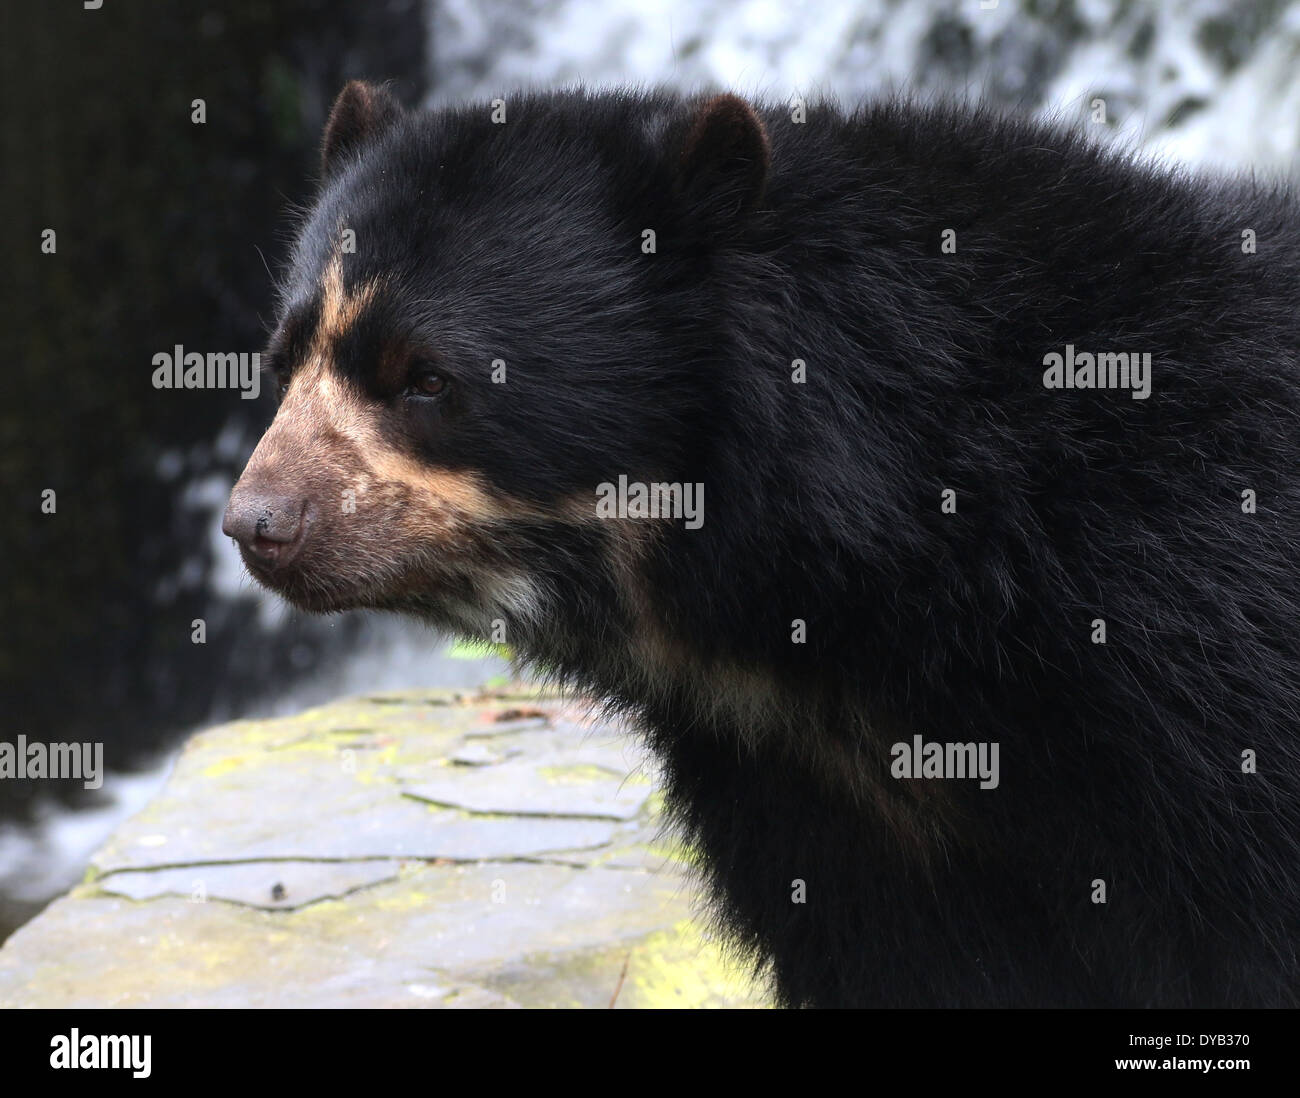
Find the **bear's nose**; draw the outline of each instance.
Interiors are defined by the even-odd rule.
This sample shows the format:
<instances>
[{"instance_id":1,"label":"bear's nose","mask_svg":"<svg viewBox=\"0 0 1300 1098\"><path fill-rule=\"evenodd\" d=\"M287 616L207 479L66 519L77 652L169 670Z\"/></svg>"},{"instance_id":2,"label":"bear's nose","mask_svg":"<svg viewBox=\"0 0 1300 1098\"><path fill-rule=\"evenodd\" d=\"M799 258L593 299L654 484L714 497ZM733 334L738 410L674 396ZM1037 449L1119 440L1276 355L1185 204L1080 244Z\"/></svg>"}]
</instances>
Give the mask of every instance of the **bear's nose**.
<instances>
[{"instance_id":1,"label":"bear's nose","mask_svg":"<svg viewBox=\"0 0 1300 1098\"><path fill-rule=\"evenodd\" d=\"M301 543L305 524L306 500L300 497L241 490L237 485L226 510L222 526L223 533L235 539L243 549L264 564L275 566L286 564L296 553Z\"/></svg>"}]
</instances>

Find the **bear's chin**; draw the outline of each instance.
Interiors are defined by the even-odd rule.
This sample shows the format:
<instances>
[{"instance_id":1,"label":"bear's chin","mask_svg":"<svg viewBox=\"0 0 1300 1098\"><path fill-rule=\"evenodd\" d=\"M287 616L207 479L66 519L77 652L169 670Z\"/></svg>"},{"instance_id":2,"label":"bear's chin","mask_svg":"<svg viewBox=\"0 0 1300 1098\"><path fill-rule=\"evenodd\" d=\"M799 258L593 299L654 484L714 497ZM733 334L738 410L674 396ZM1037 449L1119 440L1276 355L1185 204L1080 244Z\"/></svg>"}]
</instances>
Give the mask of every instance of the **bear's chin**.
<instances>
[{"instance_id":1,"label":"bear's chin","mask_svg":"<svg viewBox=\"0 0 1300 1098\"><path fill-rule=\"evenodd\" d=\"M338 582L337 577L326 577L308 570L297 568L270 569L244 554L244 563L249 574L259 587L278 596L294 608L308 613L325 614L365 608L376 605L363 589Z\"/></svg>"},{"instance_id":2,"label":"bear's chin","mask_svg":"<svg viewBox=\"0 0 1300 1098\"><path fill-rule=\"evenodd\" d=\"M375 607L375 603L368 600L359 592L342 591L323 586L312 585L301 581L288 583L270 582L259 578L259 585L277 595L296 609L313 614L326 614Z\"/></svg>"},{"instance_id":3,"label":"bear's chin","mask_svg":"<svg viewBox=\"0 0 1300 1098\"><path fill-rule=\"evenodd\" d=\"M249 571L260 587L278 596L297 610L314 614L329 614L357 610L369 610L393 613L415 618L446 632L468 631L477 635L484 627L482 623L486 613L475 601L452 595L458 588L441 585L441 594L426 589L422 591L386 590L342 582L337 576L324 577L308 571L288 570L273 572L249 565Z\"/></svg>"}]
</instances>

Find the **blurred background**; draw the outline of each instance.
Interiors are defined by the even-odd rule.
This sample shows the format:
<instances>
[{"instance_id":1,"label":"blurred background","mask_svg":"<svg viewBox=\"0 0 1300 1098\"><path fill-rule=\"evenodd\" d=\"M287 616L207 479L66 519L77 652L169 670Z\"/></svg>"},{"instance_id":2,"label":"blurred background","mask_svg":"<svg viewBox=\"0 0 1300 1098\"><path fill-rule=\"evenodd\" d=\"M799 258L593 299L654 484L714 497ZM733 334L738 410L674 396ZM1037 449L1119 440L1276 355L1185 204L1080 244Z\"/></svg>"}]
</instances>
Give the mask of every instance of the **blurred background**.
<instances>
[{"instance_id":1,"label":"blurred background","mask_svg":"<svg viewBox=\"0 0 1300 1098\"><path fill-rule=\"evenodd\" d=\"M690 90L714 84L772 98L827 95L847 103L888 90L969 95L1033 113L1076 119L1144 154L1224 170L1293 174L1300 140L1300 3L1295 0L600 0L238 0L177 3L107 0L97 9L68 3L6 3L0 13L0 173L5 261L0 268L0 501L0 740L102 741L109 773L102 789L88 794L76 783L0 781L0 939L81 876L86 856L162 783L175 748L197 727L235 717L289 712L348 693L427 685L478 685L506 674L505 666L400 622L357 613L319 620L292 613L252 586L219 526L228 491L272 412L270 395L246 402L234 391L155 391L151 358L161 350L260 351L272 313L272 275L284 258L292 212L312 196L317 143L332 97L348 78L387 79L410 106L505 94L523 85L666 83ZM42 253L42 231L57 231L57 252ZM42 513L45 490L56 491L57 512ZM192 122L194 99L205 101L206 121ZM205 622L206 643L193 643L195 619Z\"/></svg>"}]
</instances>

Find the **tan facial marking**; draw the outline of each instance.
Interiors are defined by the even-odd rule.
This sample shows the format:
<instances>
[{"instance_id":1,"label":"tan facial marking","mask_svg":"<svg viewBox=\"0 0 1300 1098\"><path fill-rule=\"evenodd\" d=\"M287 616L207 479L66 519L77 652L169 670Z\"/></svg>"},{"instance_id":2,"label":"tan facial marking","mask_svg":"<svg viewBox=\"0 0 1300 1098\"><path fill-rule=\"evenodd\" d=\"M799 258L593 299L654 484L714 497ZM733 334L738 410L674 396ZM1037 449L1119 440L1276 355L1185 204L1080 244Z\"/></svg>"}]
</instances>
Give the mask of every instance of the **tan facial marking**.
<instances>
[{"instance_id":1,"label":"tan facial marking","mask_svg":"<svg viewBox=\"0 0 1300 1098\"><path fill-rule=\"evenodd\" d=\"M452 515L475 521L541 516L541 512L518 501L507 501L488 491L481 478L472 473L433 468L394 448L383 430L379 411L345 383L330 368L333 342L347 332L380 291L379 281L372 281L349 295L344 286L341 254L335 254L323 273L321 315L306 362L294 374L287 395L263 443L268 451L281 450L310 456L343 474L345 468L354 475L339 486L356 488L359 502L363 492L381 486L400 486L410 496L404 517L411 534L443 532ZM336 452L339 439L346 443L347 455Z\"/></svg>"},{"instance_id":2,"label":"tan facial marking","mask_svg":"<svg viewBox=\"0 0 1300 1098\"><path fill-rule=\"evenodd\" d=\"M292 449L330 466L346 465L353 474L345 486L356 488L359 493L384 485L399 486L409 493L410 518L417 519L426 506L444 515L451 512L476 519L521 517L531 510L518 503L508 503L488 491L477 474L434 468L395 448L385 434L381 411L358 395L329 369L321 356L316 356L296 375L283 405L264 442L279 433Z\"/></svg>"},{"instance_id":3,"label":"tan facial marking","mask_svg":"<svg viewBox=\"0 0 1300 1098\"><path fill-rule=\"evenodd\" d=\"M341 253L336 251L323 273L321 283L322 288L321 319L315 335L313 353L320 355L327 354L332 341L345 333L374 298L379 288L379 280L373 280L361 287L354 293L348 295L344 286Z\"/></svg>"},{"instance_id":4,"label":"tan facial marking","mask_svg":"<svg viewBox=\"0 0 1300 1098\"><path fill-rule=\"evenodd\" d=\"M246 476L282 479L307 489L318 510L328 517L328 524L348 533L335 535L349 546L358 566L382 556L387 561L427 559L430 554L453 555L465 566L472 564L472 542L491 538L491 524L504 520L547 517L541 509L492 491L478 473L433 467L395 447L384 407L355 390L332 370L330 343L317 333L309 356L295 373L276 417L250 461ZM362 307L355 295L347 300L335 296L328 312L333 320L351 323ZM343 509L344 491L350 491L349 510ZM320 526L318 537L329 538L328 526ZM326 299L340 290L337 285L326 291Z\"/></svg>"}]
</instances>

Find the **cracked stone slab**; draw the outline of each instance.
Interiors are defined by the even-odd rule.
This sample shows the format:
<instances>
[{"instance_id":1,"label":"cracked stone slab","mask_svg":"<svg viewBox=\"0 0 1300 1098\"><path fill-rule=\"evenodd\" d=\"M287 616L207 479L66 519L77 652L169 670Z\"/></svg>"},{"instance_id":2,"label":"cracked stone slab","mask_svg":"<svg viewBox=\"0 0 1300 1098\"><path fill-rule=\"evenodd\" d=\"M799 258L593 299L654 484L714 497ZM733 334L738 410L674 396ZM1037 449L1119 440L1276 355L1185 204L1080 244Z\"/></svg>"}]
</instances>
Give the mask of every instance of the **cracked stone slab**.
<instances>
[{"instance_id":1,"label":"cracked stone slab","mask_svg":"<svg viewBox=\"0 0 1300 1098\"><path fill-rule=\"evenodd\" d=\"M546 765L557 756L563 756L565 762L604 769L611 774L630 777L635 781L657 785L658 764L646 748L629 734L614 732L607 728L590 728L558 721L551 726L516 734L506 734L488 739L479 738L477 731L468 732L463 741L448 757L447 762L456 763L463 758L472 765L488 765L522 758L540 760Z\"/></svg>"},{"instance_id":2,"label":"cracked stone slab","mask_svg":"<svg viewBox=\"0 0 1300 1098\"><path fill-rule=\"evenodd\" d=\"M119 872L100 879L97 884L101 891L140 901L166 896L179 896L199 903L211 898L268 910L298 908L327 899L337 899L357 890L397 878L400 862L371 860L338 862L289 861L225 865L199 865L140 871Z\"/></svg>"},{"instance_id":3,"label":"cracked stone slab","mask_svg":"<svg viewBox=\"0 0 1300 1098\"><path fill-rule=\"evenodd\" d=\"M147 828L126 828L91 863L97 869L106 872L184 864L292 859L360 859L393 858L458 861L503 860L593 849L608 845L616 837L613 821L519 817L471 818L452 812L432 812L415 802L396 799L348 808L347 814L320 818L273 810L256 819L239 812L235 818L218 818L219 830L187 823L161 831L153 823Z\"/></svg>"},{"instance_id":4,"label":"cracked stone slab","mask_svg":"<svg viewBox=\"0 0 1300 1098\"><path fill-rule=\"evenodd\" d=\"M237 722L200 732L185 746L163 791L94 855L88 879L13 934L0 950L0 1007L232 1006L297 1007L707 1006L759 1004L764 997L702 932L690 856L661 831L655 769L642 746L621 730L554 696L521 692L500 695L422 690L343 700L287 718ZM438 806L410 794L439 797Z\"/></svg>"},{"instance_id":5,"label":"cracked stone slab","mask_svg":"<svg viewBox=\"0 0 1300 1098\"><path fill-rule=\"evenodd\" d=\"M507 803L500 815L485 819L439 809L402 795L401 780L449 773L445 761L468 732L490 723L491 713L478 704L428 706L424 697L405 704L388 695L382 703L350 701L276 721L236 723L196 737L183 753L166 788L143 812L122 826L91 862L101 872L184 864L289 859L399 858L465 860L525 858L604 847L616 838L609 820L511 815ZM570 733L568 742L581 749L581 733ZM195 803L205 806L196 822ZM603 760L616 757L607 748Z\"/></svg>"},{"instance_id":6,"label":"cracked stone slab","mask_svg":"<svg viewBox=\"0 0 1300 1098\"><path fill-rule=\"evenodd\" d=\"M403 788L407 796L478 813L506 813L542 816L584 816L630 820L637 818L654 788L646 781L630 780L624 768L614 769L603 755L592 752L575 751L565 754L557 752L485 766L463 774L449 773L443 778Z\"/></svg>"},{"instance_id":7,"label":"cracked stone slab","mask_svg":"<svg viewBox=\"0 0 1300 1098\"><path fill-rule=\"evenodd\" d=\"M508 758L522 753L522 748L496 749L483 742L469 742L450 756L450 761L456 765L477 766L496 764Z\"/></svg>"},{"instance_id":8,"label":"cracked stone slab","mask_svg":"<svg viewBox=\"0 0 1300 1098\"><path fill-rule=\"evenodd\" d=\"M692 916L693 901L678 877L518 864L403 867L397 879L295 910L266 911L229 903L193 902L170 895L139 903L100 891L93 882L81 885L15 934L0 952L0 1008L183 1007L334 1007L609 1006L616 996L619 1007L759 1005L760 1001L741 973L729 969Z\"/></svg>"}]
</instances>

